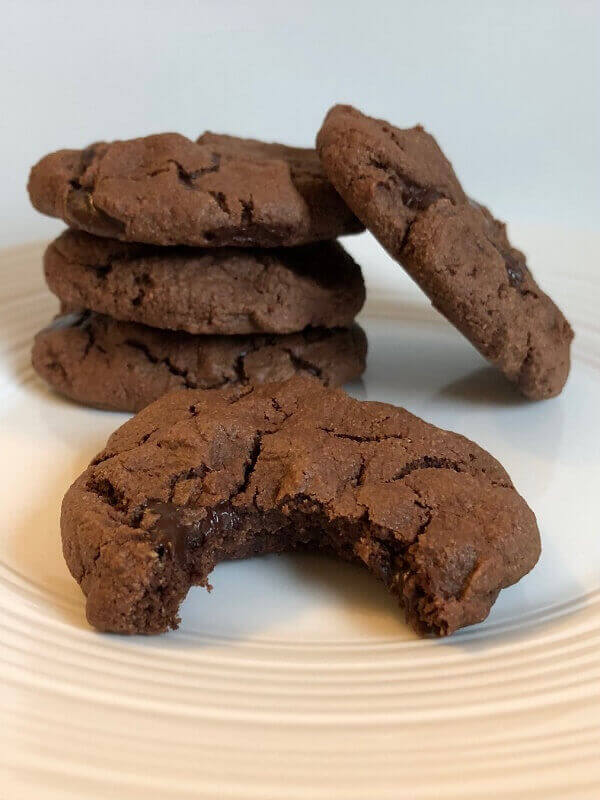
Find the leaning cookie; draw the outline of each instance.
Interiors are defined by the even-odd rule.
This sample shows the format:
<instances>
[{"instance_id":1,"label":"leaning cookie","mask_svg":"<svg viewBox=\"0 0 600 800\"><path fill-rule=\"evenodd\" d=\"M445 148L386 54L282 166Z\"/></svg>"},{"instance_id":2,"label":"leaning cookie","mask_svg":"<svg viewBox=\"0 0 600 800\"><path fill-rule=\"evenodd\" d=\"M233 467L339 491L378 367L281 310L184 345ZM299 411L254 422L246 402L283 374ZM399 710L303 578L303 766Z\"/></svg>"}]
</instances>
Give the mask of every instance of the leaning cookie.
<instances>
[{"instance_id":1,"label":"leaning cookie","mask_svg":"<svg viewBox=\"0 0 600 800\"><path fill-rule=\"evenodd\" d=\"M345 329L311 329L298 334L237 336L196 336L181 332L164 331L133 323L120 322L88 311L60 316L46 329L36 335L32 353L32 363L39 375L58 392L82 404L119 411L137 411L167 392L177 388L212 388L284 380L298 373L316 376L326 385L337 385L358 377L364 371L367 346L365 334L358 325Z\"/></svg>"},{"instance_id":2,"label":"leaning cookie","mask_svg":"<svg viewBox=\"0 0 600 800\"><path fill-rule=\"evenodd\" d=\"M208 586L208 575L220 560L306 548L364 564L405 608L407 619L416 630L443 636L486 617L500 590L518 581L535 565L541 549L535 517L499 463L473 442L425 423L405 410L382 403L357 401L312 379L295 377L286 382L224 390L173 392L151 405L111 435L105 448L67 492L62 505L61 526L64 554L70 571L87 597L87 620L100 630L127 633L158 633L178 626L178 607L192 584Z\"/></svg>"},{"instance_id":3,"label":"leaning cookie","mask_svg":"<svg viewBox=\"0 0 600 800\"><path fill-rule=\"evenodd\" d=\"M510 244L503 224L494 219L487 209L468 200L450 164L434 140L423 128L399 129L382 120L373 119L348 106L336 106L330 110L317 137L317 147L325 171L346 202L396 260L401 263L429 297L434 305L494 364L529 398L542 399L559 394L569 374L572 329L550 297L540 290L526 264L525 256Z\"/></svg>"},{"instance_id":4,"label":"leaning cookie","mask_svg":"<svg viewBox=\"0 0 600 800\"><path fill-rule=\"evenodd\" d=\"M179 134L165 133L132 140L96 143L83 150L61 150L43 157L31 170L28 188L32 205L41 212L62 219L71 227L125 241L164 245L270 247L295 245L328 239L362 230L362 226L350 211L324 175L315 151L230 137L207 134L196 143Z\"/></svg>"},{"instance_id":5,"label":"leaning cookie","mask_svg":"<svg viewBox=\"0 0 600 800\"><path fill-rule=\"evenodd\" d=\"M165 329L182 330L195 334L291 333L310 327L348 327L365 302L365 288L360 268L337 242L326 242L294 248L264 249L215 248L211 249L169 248L125 243L76 231L66 231L48 247L43 260L48 287L68 306L93 310L123 321L132 321Z\"/></svg>"}]
</instances>

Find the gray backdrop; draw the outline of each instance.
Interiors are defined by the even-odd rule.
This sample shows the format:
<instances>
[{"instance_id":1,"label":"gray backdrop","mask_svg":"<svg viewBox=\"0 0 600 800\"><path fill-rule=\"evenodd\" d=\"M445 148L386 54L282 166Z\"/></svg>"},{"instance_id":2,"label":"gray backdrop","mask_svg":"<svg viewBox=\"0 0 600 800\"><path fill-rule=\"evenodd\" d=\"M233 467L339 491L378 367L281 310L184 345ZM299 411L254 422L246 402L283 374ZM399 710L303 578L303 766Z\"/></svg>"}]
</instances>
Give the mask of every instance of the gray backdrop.
<instances>
[{"instance_id":1,"label":"gray backdrop","mask_svg":"<svg viewBox=\"0 0 600 800\"><path fill-rule=\"evenodd\" d=\"M173 129L192 137L206 128L299 144L311 144L326 109L336 101L351 102L371 114L386 117L400 126L421 122L436 135L451 158L468 192L489 204L502 217L521 222L541 222L597 229L600 208L599 107L599 3L588 0L461 0L305 2L142 0L95 2L88 0L3 0L0 22L0 83L2 89L0 246L49 235L61 226L30 211L24 188L29 165L47 151L65 146L81 147L98 138L122 138Z\"/></svg>"}]
</instances>

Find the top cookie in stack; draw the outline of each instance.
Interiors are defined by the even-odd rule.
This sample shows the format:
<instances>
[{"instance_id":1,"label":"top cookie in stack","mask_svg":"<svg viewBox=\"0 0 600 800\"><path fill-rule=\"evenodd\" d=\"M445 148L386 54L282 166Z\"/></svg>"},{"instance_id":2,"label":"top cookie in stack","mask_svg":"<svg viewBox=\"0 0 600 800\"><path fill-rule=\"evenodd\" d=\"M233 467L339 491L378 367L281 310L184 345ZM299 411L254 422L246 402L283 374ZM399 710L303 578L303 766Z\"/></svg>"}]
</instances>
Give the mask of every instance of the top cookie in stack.
<instances>
[{"instance_id":1,"label":"top cookie in stack","mask_svg":"<svg viewBox=\"0 0 600 800\"><path fill-rule=\"evenodd\" d=\"M289 247L328 239L362 230L362 226L349 210L323 173L315 151L206 132L195 143L180 134L166 133L132 140L93 144L84 150L62 150L46 156L32 169L28 189L33 206L43 213L63 219L70 227L125 241L165 246L180 245L200 247L228 246L251 247Z\"/></svg>"},{"instance_id":2,"label":"top cookie in stack","mask_svg":"<svg viewBox=\"0 0 600 800\"><path fill-rule=\"evenodd\" d=\"M63 150L46 156L32 169L28 187L32 204L41 212L64 219L71 228L49 246L45 256L46 281L67 309L85 312L63 318L37 336L33 354L34 366L57 389L81 402L133 411L176 386L208 387L252 380L281 379L299 371L318 375L326 383L338 383L361 374L366 348L363 332L351 323L365 301L361 270L339 244L329 240L363 229L324 175L315 151L205 132L196 142L171 132L133 140L94 144L84 150Z\"/></svg>"}]
</instances>

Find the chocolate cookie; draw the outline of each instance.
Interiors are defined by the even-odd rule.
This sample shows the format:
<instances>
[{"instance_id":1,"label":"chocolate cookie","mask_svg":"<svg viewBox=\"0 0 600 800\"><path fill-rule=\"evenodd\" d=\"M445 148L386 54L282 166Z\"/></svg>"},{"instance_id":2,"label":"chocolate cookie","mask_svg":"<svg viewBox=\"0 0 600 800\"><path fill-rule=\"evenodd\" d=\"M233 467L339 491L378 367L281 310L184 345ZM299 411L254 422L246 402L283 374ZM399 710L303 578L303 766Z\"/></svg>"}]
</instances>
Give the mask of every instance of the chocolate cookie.
<instances>
[{"instance_id":1,"label":"chocolate cookie","mask_svg":"<svg viewBox=\"0 0 600 800\"><path fill-rule=\"evenodd\" d=\"M337 385L357 377L364 371L367 345L364 333L358 324L349 329L312 329L298 334L238 336L197 336L179 332L164 331L133 323L120 322L92 312L82 312L57 317L50 327L36 334L32 353L32 363L39 375L60 393L80 403L97 407L123 411L137 411L167 392L179 388L202 389L283 380L298 373L316 376L326 385Z\"/></svg>"},{"instance_id":2,"label":"chocolate cookie","mask_svg":"<svg viewBox=\"0 0 600 800\"><path fill-rule=\"evenodd\" d=\"M117 319L197 334L290 333L309 327L345 327L350 325L364 303L365 293L361 270L338 243L326 242L301 247L264 250L222 248L197 250L189 248L159 248L154 246L130 244L68 230L49 246L44 257L46 280L51 290L66 304L107 314Z\"/></svg>"},{"instance_id":3,"label":"chocolate cookie","mask_svg":"<svg viewBox=\"0 0 600 800\"><path fill-rule=\"evenodd\" d=\"M101 630L128 633L158 633L178 626L178 607L192 584L208 586L208 574L220 560L308 547L366 565L405 607L407 619L416 630L444 635L485 618L501 589L516 582L535 565L541 546L535 518L499 463L469 439L431 426L404 410L387 404L355 401L341 391L328 389L314 379L294 377L287 382L223 390L173 392L151 405L116 431L98 456L67 492L62 505L61 525L64 555L70 570L87 597L87 620Z\"/></svg>"},{"instance_id":4,"label":"chocolate cookie","mask_svg":"<svg viewBox=\"0 0 600 800\"><path fill-rule=\"evenodd\" d=\"M43 213L63 219L70 226L98 235L127 241L163 245L271 247L295 245L328 239L362 230L362 226L349 210L324 175L315 151L206 133L196 144L180 134L165 133L132 140L94 143L84 150L62 150L45 156L31 171L28 188L33 206Z\"/></svg>"},{"instance_id":5,"label":"chocolate cookie","mask_svg":"<svg viewBox=\"0 0 600 800\"><path fill-rule=\"evenodd\" d=\"M348 106L336 106L330 110L317 137L317 147L325 171L343 198L395 259L401 263L429 297L434 305L494 364L529 398L542 399L558 394L566 382L570 364L570 345L573 334L568 322L550 298L540 290L526 264L525 256L510 244L503 224L494 219L487 209L467 199L450 165L433 138L420 127L401 130L382 120L373 119Z\"/></svg>"}]
</instances>

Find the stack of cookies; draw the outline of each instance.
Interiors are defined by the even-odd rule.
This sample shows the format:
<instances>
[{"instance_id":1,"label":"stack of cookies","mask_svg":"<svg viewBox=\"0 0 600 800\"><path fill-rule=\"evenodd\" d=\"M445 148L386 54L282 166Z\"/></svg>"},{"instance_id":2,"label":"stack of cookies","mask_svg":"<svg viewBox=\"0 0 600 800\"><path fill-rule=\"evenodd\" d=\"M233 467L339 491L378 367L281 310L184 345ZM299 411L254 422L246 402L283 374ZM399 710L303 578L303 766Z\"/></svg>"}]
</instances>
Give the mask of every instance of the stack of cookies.
<instances>
[{"instance_id":1,"label":"stack of cookies","mask_svg":"<svg viewBox=\"0 0 600 800\"><path fill-rule=\"evenodd\" d=\"M105 408L135 412L168 391L183 387L200 389L287 379L295 374L315 375L326 385L338 385L363 373L367 338L354 320L366 297L361 269L335 240L338 236L363 230L324 174L315 151L207 133L194 142L177 134L161 134L134 140L95 144L84 150L62 150L44 157L32 170L28 187L32 203L39 211L63 219L70 227L45 251L44 266L48 286L61 302L61 315L35 337L33 367L55 389L78 402Z\"/></svg>"}]
</instances>

